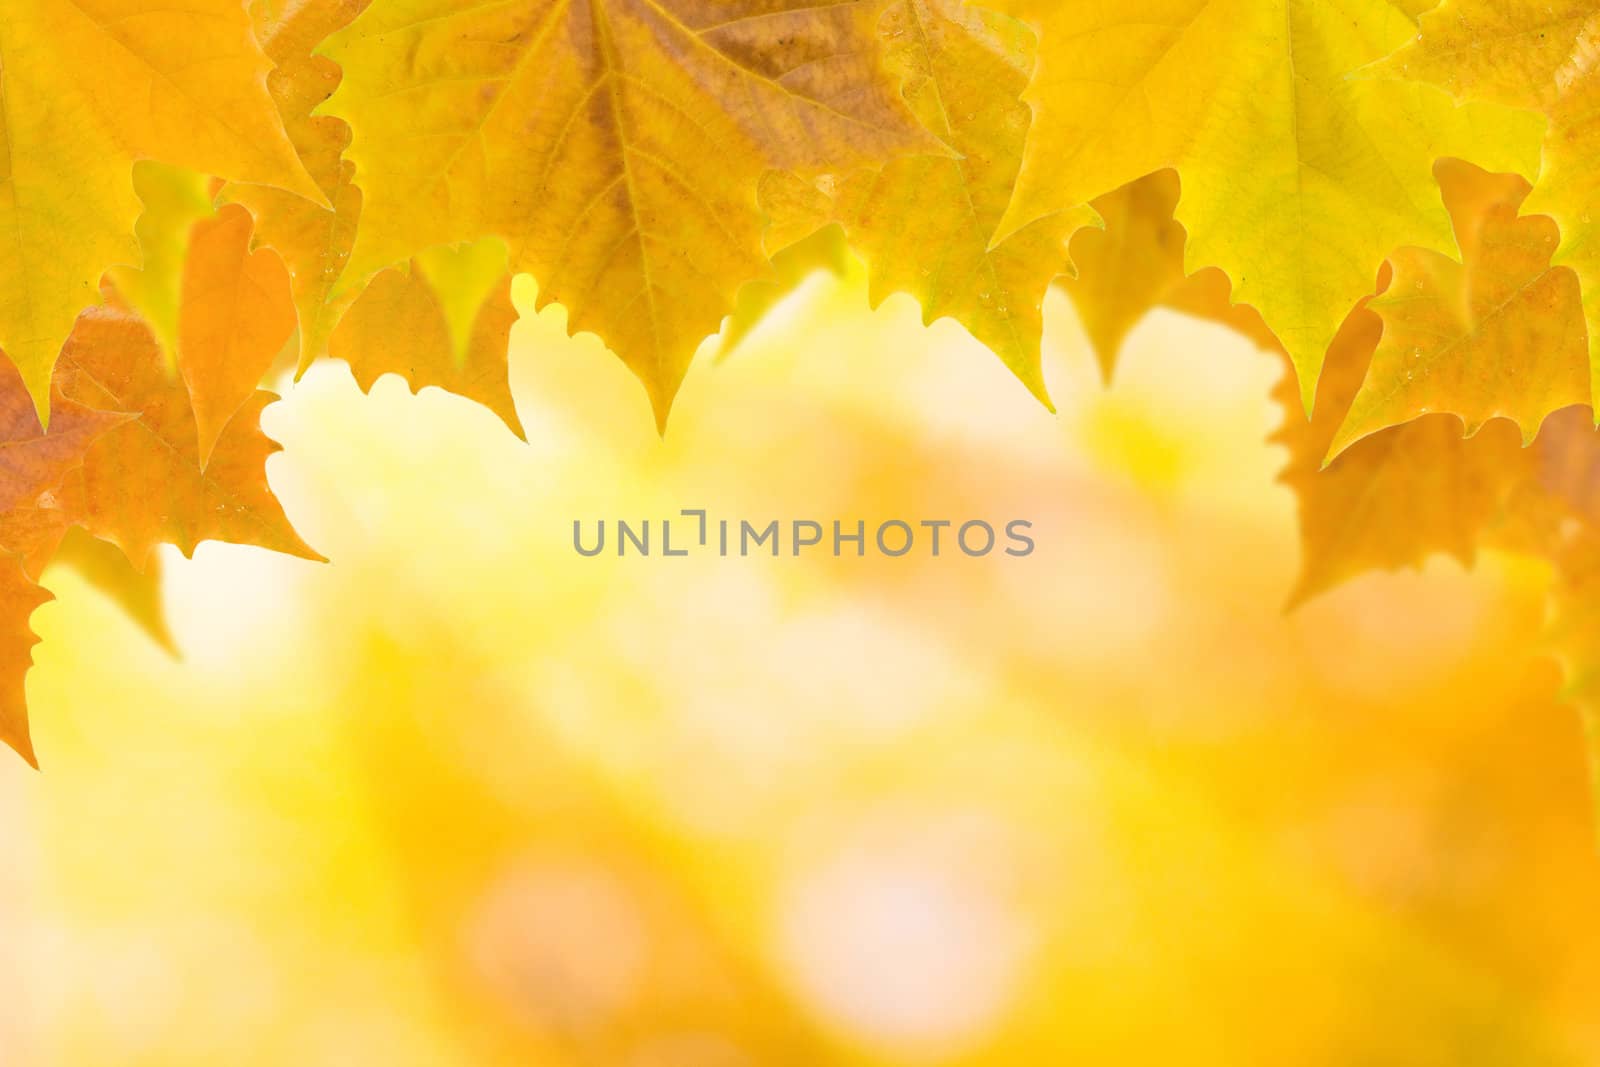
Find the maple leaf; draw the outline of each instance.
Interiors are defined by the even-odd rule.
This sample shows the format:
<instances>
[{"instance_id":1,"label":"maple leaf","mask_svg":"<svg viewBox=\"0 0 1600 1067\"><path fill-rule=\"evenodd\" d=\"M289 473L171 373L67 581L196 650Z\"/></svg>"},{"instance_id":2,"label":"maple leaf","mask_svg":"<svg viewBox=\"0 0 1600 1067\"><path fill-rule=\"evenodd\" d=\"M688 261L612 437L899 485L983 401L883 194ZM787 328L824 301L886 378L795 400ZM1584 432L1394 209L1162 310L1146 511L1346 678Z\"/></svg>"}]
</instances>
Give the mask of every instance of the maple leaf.
<instances>
[{"instance_id":1,"label":"maple leaf","mask_svg":"<svg viewBox=\"0 0 1600 1067\"><path fill-rule=\"evenodd\" d=\"M1053 278L1071 271L1065 243L1074 230L1099 222L1093 211L1080 207L1045 216L990 249L990 240L1010 201L1029 125L1029 110L1020 98L1033 65L1036 43L1026 26L1002 15L965 8L956 0L898 0L887 7L880 30L886 42L886 61L915 117L956 154L909 154L830 182L827 218L840 222L868 263L872 306L896 292L910 293L922 306L926 325L945 317L954 318L997 355L1043 404L1050 404L1040 365L1043 299Z\"/></svg>"},{"instance_id":2,"label":"maple leaf","mask_svg":"<svg viewBox=\"0 0 1600 1067\"><path fill-rule=\"evenodd\" d=\"M1114 4L1064 4L1049 0L1003 0L995 5L1037 25L1043 46L1027 96L1036 117L1013 201L997 232L1000 238L1049 213L1084 202L1158 169L1175 166L1184 181L1176 218L1189 230L1186 269L1217 265L1233 279L1235 299L1256 307L1292 356L1308 413L1324 354L1350 307L1371 291L1371 275L1390 251L1403 245L1447 249L1451 231L1430 172L1437 157L1460 156L1499 171L1536 172L1541 129L1537 116L1491 105L1457 106L1443 90L1425 84L1350 75L1387 55L1415 35L1414 10L1385 0L1130 0Z\"/></svg>"},{"instance_id":3,"label":"maple leaf","mask_svg":"<svg viewBox=\"0 0 1600 1067\"><path fill-rule=\"evenodd\" d=\"M265 460L280 447L259 430L259 415L276 394L256 389L218 436L206 466L201 465L195 416L183 381L167 374L157 343L146 324L115 302L83 312L57 364L56 385L63 396L88 407L137 414L136 419L106 432L89 445L80 470L85 500L83 522L89 532L119 545L135 565L143 570L156 542L170 542L190 556L199 541L211 539L256 545L309 559L321 559L293 530L266 481Z\"/></svg>"},{"instance_id":4,"label":"maple leaf","mask_svg":"<svg viewBox=\"0 0 1600 1067\"><path fill-rule=\"evenodd\" d=\"M376 271L437 245L497 236L507 242L512 270L536 275L541 305L554 300L566 306L570 331L595 331L641 378L661 426L698 344L717 329L743 282L767 274L755 188L767 168L837 170L929 144L884 77L874 37L878 4L853 0L737 0L716 4L676 0L522 0L464 7L442 0L378 0L322 48L345 75L325 109L349 122L354 136L349 150L365 200L361 227L342 285L352 288Z\"/></svg>"},{"instance_id":5,"label":"maple leaf","mask_svg":"<svg viewBox=\"0 0 1600 1067\"><path fill-rule=\"evenodd\" d=\"M1463 438L1458 418L1434 413L1361 439L1324 466L1324 457L1360 385L1383 330L1378 315L1362 306L1349 316L1330 350L1312 419L1302 417L1292 376L1286 373L1276 393L1285 410L1285 424L1274 440L1289 447L1290 462L1281 479L1295 492L1299 505L1303 566L1289 603L1295 606L1365 571L1419 566L1434 553L1448 554L1469 566L1475 559L1483 531L1503 513L1511 487L1524 477L1524 457L1515 428L1503 419L1489 424L1474 438Z\"/></svg>"},{"instance_id":6,"label":"maple leaf","mask_svg":"<svg viewBox=\"0 0 1600 1067\"><path fill-rule=\"evenodd\" d=\"M1294 408L1294 389L1286 378L1277 393L1286 410L1286 423L1274 439L1290 448L1291 462L1283 477L1299 498L1304 566L1290 603L1296 605L1364 571L1419 565L1432 554L1448 554L1469 567L1482 547L1540 557L1556 563L1558 572L1575 556L1573 546L1600 536L1600 438L1588 405L1571 405L1549 415L1532 444L1525 447L1512 421L1492 419L1474 437L1463 437L1459 416L1433 412L1361 438L1323 467L1321 463L1361 384L1382 332L1382 321L1365 306L1351 315L1330 354L1314 417L1307 423Z\"/></svg>"},{"instance_id":7,"label":"maple leaf","mask_svg":"<svg viewBox=\"0 0 1600 1067\"><path fill-rule=\"evenodd\" d=\"M1570 270L1549 265L1559 239L1554 224L1545 217L1518 217L1517 210L1530 188L1519 176L1489 175L1467 164L1441 164L1440 178L1464 256L1461 263L1427 250L1401 249L1390 257L1395 276L1389 290L1369 305L1384 321L1384 333L1365 379L1330 447L1335 455L1366 435L1430 412L1448 412L1460 417L1469 436L1490 419L1502 415L1519 425L1524 443L1532 441L1547 414L1588 400L1590 395L1588 349L1578 279Z\"/></svg>"},{"instance_id":8,"label":"maple leaf","mask_svg":"<svg viewBox=\"0 0 1600 1067\"><path fill-rule=\"evenodd\" d=\"M1162 170L1127 184L1093 201L1093 207L1105 222L1102 228L1087 228L1073 237L1069 252L1077 269L1075 278L1062 279L1059 283L1074 305L1106 382L1112 380L1116 359L1129 332L1151 310L1163 303L1185 278L1183 256L1187 233L1172 217L1179 198L1179 179L1175 171Z\"/></svg>"},{"instance_id":9,"label":"maple leaf","mask_svg":"<svg viewBox=\"0 0 1600 1067\"><path fill-rule=\"evenodd\" d=\"M80 309L97 301L100 276L109 266L139 262L132 224L139 211L131 174L136 159L153 159L206 173L273 183L313 198L321 198L286 137L263 81L270 63L251 37L249 22L239 0L187 0L183 5L152 8L147 0L29 0L8 5L0 24L1 99L6 150L0 180L0 339L46 420L51 367Z\"/></svg>"},{"instance_id":10,"label":"maple leaf","mask_svg":"<svg viewBox=\"0 0 1600 1067\"><path fill-rule=\"evenodd\" d=\"M201 468L207 466L217 439L233 416L255 393L256 387L295 330L295 312L288 273L277 253L267 249L250 250L253 221L245 208L229 204L213 218L195 225L182 280L177 363L188 390L195 421Z\"/></svg>"},{"instance_id":11,"label":"maple leaf","mask_svg":"<svg viewBox=\"0 0 1600 1067\"><path fill-rule=\"evenodd\" d=\"M253 0L249 8L257 38L275 66L266 82L291 141L327 202L323 205L270 185L228 184L221 197L247 207L255 218L255 241L278 251L290 273L299 327L298 369L302 372L325 353L328 337L358 291L334 291L354 245L363 202L360 190L353 184L354 164L343 157L351 135L347 124L337 118L312 113L334 90L342 77L337 63L313 53L320 41L350 23L369 0Z\"/></svg>"},{"instance_id":12,"label":"maple leaf","mask_svg":"<svg viewBox=\"0 0 1600 1067\"><path fill-rule=\"evenodd\" d=\"M1128 333L1152 309L1164 307L1231 328L1267 351L1282 351L1279 343L1252 306L1233 303L1231 283L1222 271L1209 267L1187 276L1184 272L1185 229L1172 218L1179 196L1179 180L1175 172L1162 169L1093 200L1091 207L1104 221L1103 228L1086 227L1073 237L1069 250L1076 271L1056 281L1072 301L1106 382L1111 380L1119 353Z\"/></svg>"},{"instance_id":13,"label":"maple leaf","mask_svg":"<svg viewBox=\"0 0 1600 1067\"><path fill-rule=\"evenodd\" d=\"M362 391L369 391L378 379L388 372L401 375L415 392L431 385L478 402L496 414L516 436L526 439L509 390L507 356L510 332L519 317L511 300L511 277L504 274L479 310L462 359L456 359L446 315L431 284L418 264L408 272L393 267L377 275L350 308L330 339L330 357L346 361Z\"/></svg>"},{"instance_id":14,"label":"maple leaf","mask_svg":"<svg viewBox=\"0 0 1600 1067\"><path fill-rule=\"evenodd\" d=\"M1600 13L1591 0L1450 0L1422 20L1420 37L1390 59L1387 66L1437 83L1466 98L1541 108L1549 119L1540 179L1526 203L1525 211L1554 217L1563 240L1552 261L1575 269L1581 281L1591 356L1591 396L1600 396L1600 227L1592 210L1600 189L1600 74L1595 69L1600 52Z\"/></svg>"}]
</instances>

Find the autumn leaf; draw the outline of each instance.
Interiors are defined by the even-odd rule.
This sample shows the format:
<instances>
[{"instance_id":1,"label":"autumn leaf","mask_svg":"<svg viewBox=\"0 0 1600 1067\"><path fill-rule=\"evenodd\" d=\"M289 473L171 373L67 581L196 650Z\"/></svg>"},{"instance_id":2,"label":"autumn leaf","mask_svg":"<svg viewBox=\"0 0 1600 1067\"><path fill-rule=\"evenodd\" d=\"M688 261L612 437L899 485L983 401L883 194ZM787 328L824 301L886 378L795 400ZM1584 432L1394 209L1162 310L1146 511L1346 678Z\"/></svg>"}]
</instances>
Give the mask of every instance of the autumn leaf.
<instances>
[{"instance_id":1,"label":"autumn leaf","mask_svg":"<svg viewBox=\"0 0 1600 1067\"><path fill-rule=\"evenodd\" d=\"M495 236L507 242L511 270L535 274L542 303L562 302L572 331L595 331L641 378L661 425L694 352L733 306L740 284L767 273L755 187L769 167L833 172L929 144L883 75L875 39L878 4L849 0L820 6L807 0L742 0L714 5L678 0L535 0L463 7L438 0L378 0L322 48L343 69L344 79L325 109L351 124L351 157L365 198L361 227L341 287L351 289L379 270L435 246Z\"/></svg>"},{"instance_id":2,"label":"autumn leaf","mask_svg":"<svg viewBox=\"0 0 1600 1067\"><path fill-rule=\"evenodd\" d=\"M1323 468L1320 461L1357 392L1382 331L1381 319L1365 307L1352 315L1331 351L1314 418L1307 423L1293 407L1293 388L1286 380L1278 389L1286 410L1285 423L1275 440L1289 447L1291 460L1283 478L1298 498L1304 566L1290 603L1300 603L1366 571L1420 566L1430 555L1446 554L1470 567L1481 549L1491 548L1549 560L1560 570L1576 557L1573 546L1600 535L1600 436L1587 405L1571 405L1549 415L1532 444L1525 447L1512 421L1492 419L1474 437L1463 437L1458 416L1435 412L1383 429L1355 442Z\"/></svg>"},{"instance_id":3,"label":"autumn leaf","mask_svg":"<svg viewBox=\"0 0 1600 1067\"><path fill-rule=\"evenodd\" d=\"M1036 44L1030 30L1014 20L947 0L898 0L887 7L880 30L886 42L886 61L915 117L955 153L910 155L852 173L835 186L829 218L843 224L851 242L867 260L873 306L897 291L911 294L923 308L925 323L953 317L996 354L1043 404L1050 404L1040 365L1043 299L1053 278L1071 271L1065 243L1073 232L1099 219L1082 206L1042 217L991 250L989 240L1009 204L1029 125L1029 112L1020 97L1032 68Z\"/></svg>"},{"instance_id":4,"label":"autumn leaf","mask_svg":"<svg viewBox=\"0 0 1600 1067\"><path fill-rule=\"evenodd\" d=\"M275 251L250 248L253 222L249 213L237 205L226 205L214 218L195 225L182 282L177 362L188 391L197 430L200 466L205 468L220 434L234 415L255 393L256 387L295 330L295 313L287 271Z\"/></svg>"},{"instance_id":5,"label":"autumn leaf","mask_svg":"<svg viewBox=\"0 0 1600 1067\"><path fill-rule=\"evenodd\" d=\"M89 446L81 470L85 501L83 522L90 533L118 544L141 570L157 542L173 543L189 556L199 541L211 539L256 545L310 559L321 559L294 532L266 481L265 462L279 447L259 430L259 412L277 396L257 389L221 431L206 466L201 466L195 416L182 380L168 375L149 327L124 308L113 304L85 311L65 346L55 375L60 394L86 407L137 414L137 418L100 436Z\"/></svg>"},{"instance_id":6,"label":"autumn leaf","mask_svg":"<svg viewBox=\"0 0 1600 1067\"><path fill-rule=\"evenodd\" d=\"M255 218L255 241L278 251L290 273L299 327L298 367L302 371L323 354L335 324L359 291L334 292L354 244L362 203L361 191L353 184L354 164L343 158L350 136L348 125L338 119L312 113L338 86L341 73L336 63L313 52L325 37L349 24L369 0L252 0L249 6L256 37L275 66L266 82L290 139L327 202L319 204L272 185L230 184L223 191L222 198L244 205Z\"/></svg>"},{"instance_id":7,"label":"autumn leaf","mask_svg":"<svg viewBox=\"0 0 1600 1067\"><path fill-rule=\"evenodd\" d=\"M152 8L146 0L32 0L8 5L0 24L1 101L7 150L0 178L0 343L17 366L44 418L52 367L80 309L97 302L101 274L112 265L140 263L132 225L140 210L131 179L134 161L147 158L210 174L277 184L303 196L321 198L287 139L263 82L270 63L251 37L250 24L239 0L188 0L180 6Z\"/></svg>"},{"instance_id":8,"label":"autumn leaf","mask_svg":"<svg viewBox=\"0 0 1600 1067\"><path fill-rule=\"evenodd\" d=\"M1037 26L1043 44L1028 94L1035 121L1012 203L996 234L1002 238L1048 213L1085 202L1164 166L1178 169L1184 190L1176 215L1189 234L1185 269L1217 265L1231 276L1235 300L1255 306L1290 353L1299 376L1302 402L1309 413L1324 355L1349 309L1371 290L1372 275L1389 251L1402 246L1448 249L1452 234L1430 172L1437 157L1460 156L1498 171L1537 172L1538 117L1489 105L1455 106L1445 91L1419 83L1350 75L1387 55L1416 34L1412 11L1385 0L1304 3L1292 0L1137 0L1114 4L1064 4L1048 0L1004 0L994 5Z\"/></svg>"},{"instance_id":9,"label":"autumn leaf","mask_svg":"<svg viewBox=\"0 0 1600 1067\"><path fill-rule=\"evenodd\" d=\"M519 317L511 301L511 278L504 274L477 314L463 360L457 362L446 315L422 270L415 266L409 272L391 268L377 275L348 311L330 340L330 356L347 361L359 386L366 392L387 372L401 374L414 392L431 385L478 402L495 413L517 437L526 438L509 391L507 357L510 332Z\"/></svg>"},{"instance_id":10,"label":"autumn leaf","mask_svg":"<svg viewBox=\"0 0 1600 1067\"><path fill-rule=\"evenodd\" d=\"M1046 288L1064 285L1108 379L1128 330L1158 306L1226 324L1293 363L1279 397L1294 410L1281 433L1301 514L1306 563L1294 596L1303 600L1363 570L1411 565L1441 551L1467 562L1484 545L1551 558L1571 598L1589 595L1576 561L1600 519L1600 448L1590 412L1600 300L1600 80L1600 11L1592 1L1419 0L1124 0L1120 4L949 0L189 0L172 11L141 0L29 0L0 18L0 123L5 129L0 338L19 370L0 382L0 568L17 567L15 589L0 575L0 685L18 687L14 711L0 693L0 731L26 751L20 692L39 573L53 558L79 569L164 642L153 547L222 538L314 558L267 485L262 380L278 358L343 358L364 391L387 372L477 401L522 435L507 376L514 274L534 274L541 306L559 300L571 331L594 331L636 373L662 425L695 353L720 326L723 353L806 276L862 258L874 306L900 291L920 302L925 322L955 318L1048 404L1039 355Z\"/></svg>"},{"instance_id":11,"label":"autumn leaf","mask_svg":"<svg viewBox=\"0 0 1600 1067\"><path fill-rule=\"evenodd\" d=\"M1077 276L1059 282L1072 301L1107 383L1111 380L1117 356L1128 333L1153 308L1160 305L1184 279L1183 251L1187 233L1172 217L1179 198L1179 180L1175 171L1161 170L1095 199L1092 205L1104 221L1103 227L1086 229L1073 236L1070 249Z\"/></svg>"},{"instance_id":12,"label":"autumn leaf","mask_svg":"<svg viewBox=\"0 0 1600 1067\"><path fill-rule=\"evenodd\" d=\"M1573 268L1581 280L1591 355L1591 396L1600 396L1600 223L1595 222L1593 206L1600 193L1600 119L1600 81L1595 61L1600 41L1600 12L1590 0L1450 0L1421 21L1421 36L1387 62L1390 68L1437 83L1465 98L1541 108L1549 119L1541 175L1523 210L1553 217L1560 228L1561 244L1552 262Z\"/></svg>"},{"instance_id":13,"label":"autumn leaf","mask_svg":"<svg viewBox=\"0 0 1600 1067\"><path fill-rule=\"evenodd\" d=\"M1532 440L1546 417L1558 409L1587 402L1590 396L1587 340L1577 277L1569 270L1549 265L1559 237L1551 220L1517 215L1530 186L1518 176L1489 175L1468 164L1441 164L1439 175L1464 257L1461 263L1425 249L1400 249L1390 258L1395 277L1390 289L1369 305L1383 319L1384 332L1364 381L1330 447L1335 455L1366 435L1434 411L1459 415L1469 436L1497 415L1519 425L1524 443Z\"/></svg>"},{"instance_id":14,"label":"autumn leaf","mask_svg":"<svg viewBox=\"0 0 1600 1067\"><path fill-rule=\"evenodd\" d=\"M1143 177L1093 201L1092 208L1104 221L1103 227L1083 229L1073 237L1070 248L1075 274L1056 280L1072 301L1106 382L1112 379L1118 355L1129 332L1153 309L1164 307L1229 327L1268 351L1281 351L1281 347L1253 307L1233 302L1232 287L1225 273L1208 267L1191 275L1184 275L1183 250L1188 235L1172 216L1179 197L1179 181L1174 171L1164 170Z\"/></svg>"},{"instance_id":15,"label":"autumn leaf","mask_svg":"<svg viewBox=\"0 0 1600 1067\"><path fill-rule=\"evenodd\" d=\"M1474 438L1463 438L1459 419L1444 414L1430 414L1359 440L1323 467L1330 443L1360 385L1382 332L1382 322L1364 306L1351 314L1331 348L1311 421L1301 415L1292 378L1286 374L1276 394L1285 407L1285 423L1274 440L1289 447L1290 461L1282 480L1296 493L1299 509L1303 566L1289 603L1297 605L1365 571L1418 567L1432 554L1447 554L1469 565L1475 560L1484 530L1502 513L1511 488L1523 477L1524 456L1515 428L1503 419L1490 423Z\"/></svg>"}]
</instances>

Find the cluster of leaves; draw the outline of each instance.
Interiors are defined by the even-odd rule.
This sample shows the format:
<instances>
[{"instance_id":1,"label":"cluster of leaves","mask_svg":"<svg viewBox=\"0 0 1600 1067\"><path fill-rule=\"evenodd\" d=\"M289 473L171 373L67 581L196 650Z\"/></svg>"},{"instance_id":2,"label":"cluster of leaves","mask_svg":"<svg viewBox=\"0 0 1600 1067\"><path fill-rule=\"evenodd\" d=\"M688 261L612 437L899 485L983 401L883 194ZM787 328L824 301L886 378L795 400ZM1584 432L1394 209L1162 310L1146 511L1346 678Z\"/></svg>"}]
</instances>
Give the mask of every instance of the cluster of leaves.
<instances>
[{"instance_id":1,"label":"cluster of leaves","mask_svg":"<svg viewBox=\"0 0 1600 1067\"><path fill-rule=\"evenodd\" d=\"M1065 284L1109 373L1124 332L1160 304L1229 323L1285 357L1289 482L1301 497L1307 559L1301 597L1357 572L1490 545L1548 555L1562 574L1564 642L1576 663L1600 664L1600 624L1584 612L1600 582L1599 447L1590 414L1600 342L1599 122L1593 121L1600 0L984 0L185 0L30 0L0 15L6 157L0 213L0 427L8 436L0 535L0 736L31 759L22 694L41 570L55 558L75 564L148 616L155 544L227 539L312 557L266 486L261 381L279 366L345 359L364 388L389 371L478 400L521 434L505 380L512 274L530 273L575 331L595 332L641 380L662 426L695 351L721 328L726 347L807 270L852 250L868 263L874 302L905 291L934 319L956 318L1048 405L1039 359L1044 296Z\"/></svg>"}]
</instances>

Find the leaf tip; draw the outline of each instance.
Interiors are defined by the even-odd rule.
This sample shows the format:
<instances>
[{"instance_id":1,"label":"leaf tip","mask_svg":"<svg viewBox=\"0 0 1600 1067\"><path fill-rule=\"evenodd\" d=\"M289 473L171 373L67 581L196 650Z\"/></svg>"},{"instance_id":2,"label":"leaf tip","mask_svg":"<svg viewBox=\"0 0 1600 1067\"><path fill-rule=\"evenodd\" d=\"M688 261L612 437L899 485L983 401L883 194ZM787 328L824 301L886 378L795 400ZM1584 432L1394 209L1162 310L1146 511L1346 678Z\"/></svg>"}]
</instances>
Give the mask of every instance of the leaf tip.
<instances>
[{"instance_id":1,"label":"leaf tip","mask_svg":"<svg viewBox=\"0 0 1600 1067\"><path fill-rule=\"evenodd\" d=\"M1014 196L990 237L985 252L992 253L1018 232L1041 216L1036 213L1030 215L1026 208L1019 206L1019 200Z\"/></svg>"},{"instance_id":2,"label":"leaf tip","mask_svg":"<svg viewBox=\"0 0 1600 1067\"><path fill-rule=\"evenodd\" d=\"M4 739L9 746L35 771L40 771L40 766L37 756L25 727L19 736L13 736L7 735Z\"/></svg>"},{"instance_id":3,"label":"leaf tip","mask_svg":"<svg viewBox=\"0 0 1600 1067\"><path fill-rule=\"evenodd\" d=\"M1346 422L1336 431L1318 465L1318 473L1325 472L1346 450L1368 433L1352 430Z\"/></svg>"},{"instance_id":4,"label":"leaf tip","mask_svg":"<svg viewBox=\"0 0 1600 1067\"><path fill-rule=\"evenodd\" d=\"M1019 373L1018 377L1030 394L1052 415L1057 415L1057 409L1050 395L1042 374L1042 369L1036 361L1025 373Z\"/></svg>"}]
</instances>

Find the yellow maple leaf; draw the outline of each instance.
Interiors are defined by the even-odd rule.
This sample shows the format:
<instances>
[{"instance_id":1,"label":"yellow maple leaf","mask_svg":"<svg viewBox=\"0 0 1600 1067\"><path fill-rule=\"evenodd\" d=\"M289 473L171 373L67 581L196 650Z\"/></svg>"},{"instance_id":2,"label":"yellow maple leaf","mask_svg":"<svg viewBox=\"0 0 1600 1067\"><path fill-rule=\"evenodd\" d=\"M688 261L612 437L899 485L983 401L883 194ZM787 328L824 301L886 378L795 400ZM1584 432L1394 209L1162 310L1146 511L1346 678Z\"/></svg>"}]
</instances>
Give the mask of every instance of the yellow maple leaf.
<instances>
[{"instance_id":1,"label":"yellow maple leaf","mask_svg":"<svg viewBox=\"0 0 1600 1067\"><path fill-rule=\"evenodd\" d=\"M1255 306L1294 358L1305 408L1309 413L1323 356L1350 307L1369 293L1380 262L1397 246L1449 248L1450 224L1432 180L1431 165L1443 155L1471 159L1495 170L1536 173L1541 126L1537 116L1490 105L1456 106L1446 92L1427 84L1353 75L1415 36L1415 7L1382 0L1122 0L1116 3L1060 3L1055 0L1001 0L995 6L1033 22L1041 31L1041 56L1027 95L1036 116L1014 198L997 234L1000 238L1053 211L1082 203L1162 167L1176 167L1184 182L1176 217L1189 230L1186 269L1217 265L1232 278L1235 299Z\"/></svg>"},{"instance_id":2,"label":"yellow maple leaf","mask_svg":"<svg viewBox=\"0 0 1600 1067\"><path fill-rule=\"evenodd\" d=\"M139 208L130 173L135 159L153 159L205 173L277 184L310 198L322 197L290 145L264 84L269 62L251 36L249 20L239 0L188 0L182 5L153 7L145 0L28 0L7 5L0 23L0 101L6 150L0 166L0 341L19 370L43 417L47 418L51 369L80 309L97 302L101 274L112 265L140 262L132 227Z\"/></svg>"},{"instance_id":3,"label":"yellow maple leaf","mask_svg":"<svg viewBox=\"0 0 1600 1067\"><path fill-rule=\"evenodd\" d=\"M342 286L355 287L378 270L437 245L497 236L507 242L512 270L536 275L542 304L556 299L567 308L571 331L595 331L644 382L661 425L698 344L717 329L743 282L767 273L755 187L769 167L837 170L929 144L884 75L874 36L879 3L850 0L820 5L804 0L525 0L466 7L446 0L378 0L323 48L343 69L343 81L325 108L352 126L351 158L365 199L361 228Z\"/></svg>"},{"instance_id":4,"label":"yellow maple leaf","mask_svg":"<svg viewBox=\"0 0 1600 1067\"><path fill-rule=\"evenodd\" d=\"M1149 311L1163 303L1184 279L1183 251L1187 232L1172 218L1179 196L1179 178L1173 170L1162 170L1127 184L1093 201L1093 206L1104 222L1103 227L1086 229L1074 236L1069 249L1077 275L1059 282L1072 301L1106 382L1111 380L1118 354L1128 333Z\"/></svg>"},{"instance_id":5,"label":"yellow maple leaf","mask_svg":"<svg viewBox=\"0 0 1600 1067\"><path fill-rule=\"evenodd\" d=\"M1072 301L1105 380L1109 382L1126 335L1150 311L1161 306L1229 327L1268 351L1281 351L1281 346L1252 306L1234 303L1231 285L1225 273L1209 267L1190 275L1184 275L1185 229L1172 218L1180 194L1177 173L1165 169L1139 179L1092 201L1093 210L1105 221L1102 228L1086 228L1073 237L1070 248L1075 273L1057 281Z\"/></svg>"},{"instance_id":6,"label":"yellow maple leaf","mask_svg":"<svg viewBox=\"0 0 1600 1067\"><path fill-rule=\"evenodd\" d=\"M1532 441L1546 417L1556 410L1588 401L1590 395L1588 350L1578 279L1570 270L1549 265L1559 239L1553 222L1543 217L1517 217L1530 186L1518 176L1490 175L1465 163L1440 164L1439 174L1463 253L1462 262L1422 249L1401 249L1390 257L1395 276L1388 290L1368 305L1383 318L1384 332L1364 381L1330 446L1334 456L1362 437L1433 411L1459 416L1469 437L1493 417L1505 417L1519 425L1524 443Z\"/></svg>"},{"instance_id":7,"label":"yellow maple leaf","mask_svg":"<svg viewBox=\"0 0 1600 1067\"><path fill-rule=\"evenodd\" d=\"M1592 207L1600 196L1600 31L1600 9L1590 0L1449 0L1421 21L1421 36L1390 59L1385 66L1436 82L1465 98L1541 108L1550 120L1544 144L1543 171L1524 207L1528 213L1551 215L1560 227L1561 243L1552 262L1574 268L1581 282L1590 349L1590 396L1600 396L1600 224Z\"/></svg>"},{"instance_id":8,"label":"yellow maple leaf","mask_svg":"<svg viewBox=\"0 0 1600 1067\"><path fill-rule=\"evenodd\" d=\"M1500 420L1473 438L1463 438L1458 419L1442 414L1428 415L1361 439L1325 466L1330 442L1360 384L1383 329L1377 315L1363 306L1348 318L1331 349L1311 420L1301 415L1292 376L1286 374L1277 393L1285 408L1285 424L1274 439L1289 448L1290 462L1281 479L1295 492L1299 507L1303 566L1289 603L1297 605L1365 571L1419 566L1430 556L1443 552L1469 565L1475 559L1484 530L1503 512L1510 489L1524 477L1525 454L1513 426Z\"/></svg>"},{"instance_id":9,"label":"yellow maple leaf","mask_svg":"<svg viewBox=\"0 0 1600 1067\"><path fill-rule=\"evenodd\" d=\"M462 356L457 359L445 310L423 270L415 264L409 272L392 267L376 276L346 313L329 341L330 357L347 361L359 386L366 392L386 373L396 373L405 379L414 393L430 385L480 403L498 416L516 436L526 439L509 390L507 358L510 332L519 317L511 301L511 278L505 272L478 310Z\"/></svg>"},{"instance_id":10,"label":"yellow maple leaf","mask_svg":"<svg viewBox=\"0 0 1600 1067\"><path fill-rule=\"evenodd\" d=\"M1033 65L1037 41L1024 25L1002 15L965 8L957 0L898 0L887 7L881 26L889 69L900 80L902 94L918 120L956 153L907 155L833 182L830 216L843 224L851 242L868 262L871 299L875 307L895 291L909 293L922 305L926 324L947 316L958 321L998 356L1042 403L1050 404L1040 365L1043 299L1052 280L1071 271L1065 243L1074 230L1099 222L1093 211L1081 206L1046 215L991 248L988 244L1010 201L1029 125L1029 110L1020 98Z\"/></svg>"},{"instance_id":11,"label":"yellow maple leaf","mask_svg":"<svg viewBox=\"0 0 1600 1067\"><path fill-rule=\"evenodd\" d=\"M1600 542L1600 437L1588 405L1569 405L1548 416L1530 447L1524 445L1512 421L1490 420L1475 437L1463 437L1457 415L1430 413L1360 438L1323 467L1322 461L1365 375L1383 324L1368 306L1349 317L1330 353L1314 417L1308 422L1291 409L1275 440L1289 447L1290 462L1283 479L1297 495L1301 520L1302 572L1290 603L1299 603L1365 571L1420 565L1429 555L1446 554L1469 566L1484 547L1550 560L1559 575ZM1294 407L1294 387L1285 379L1277 394L1288 410Z\"/></svg>"}]
</instances>

